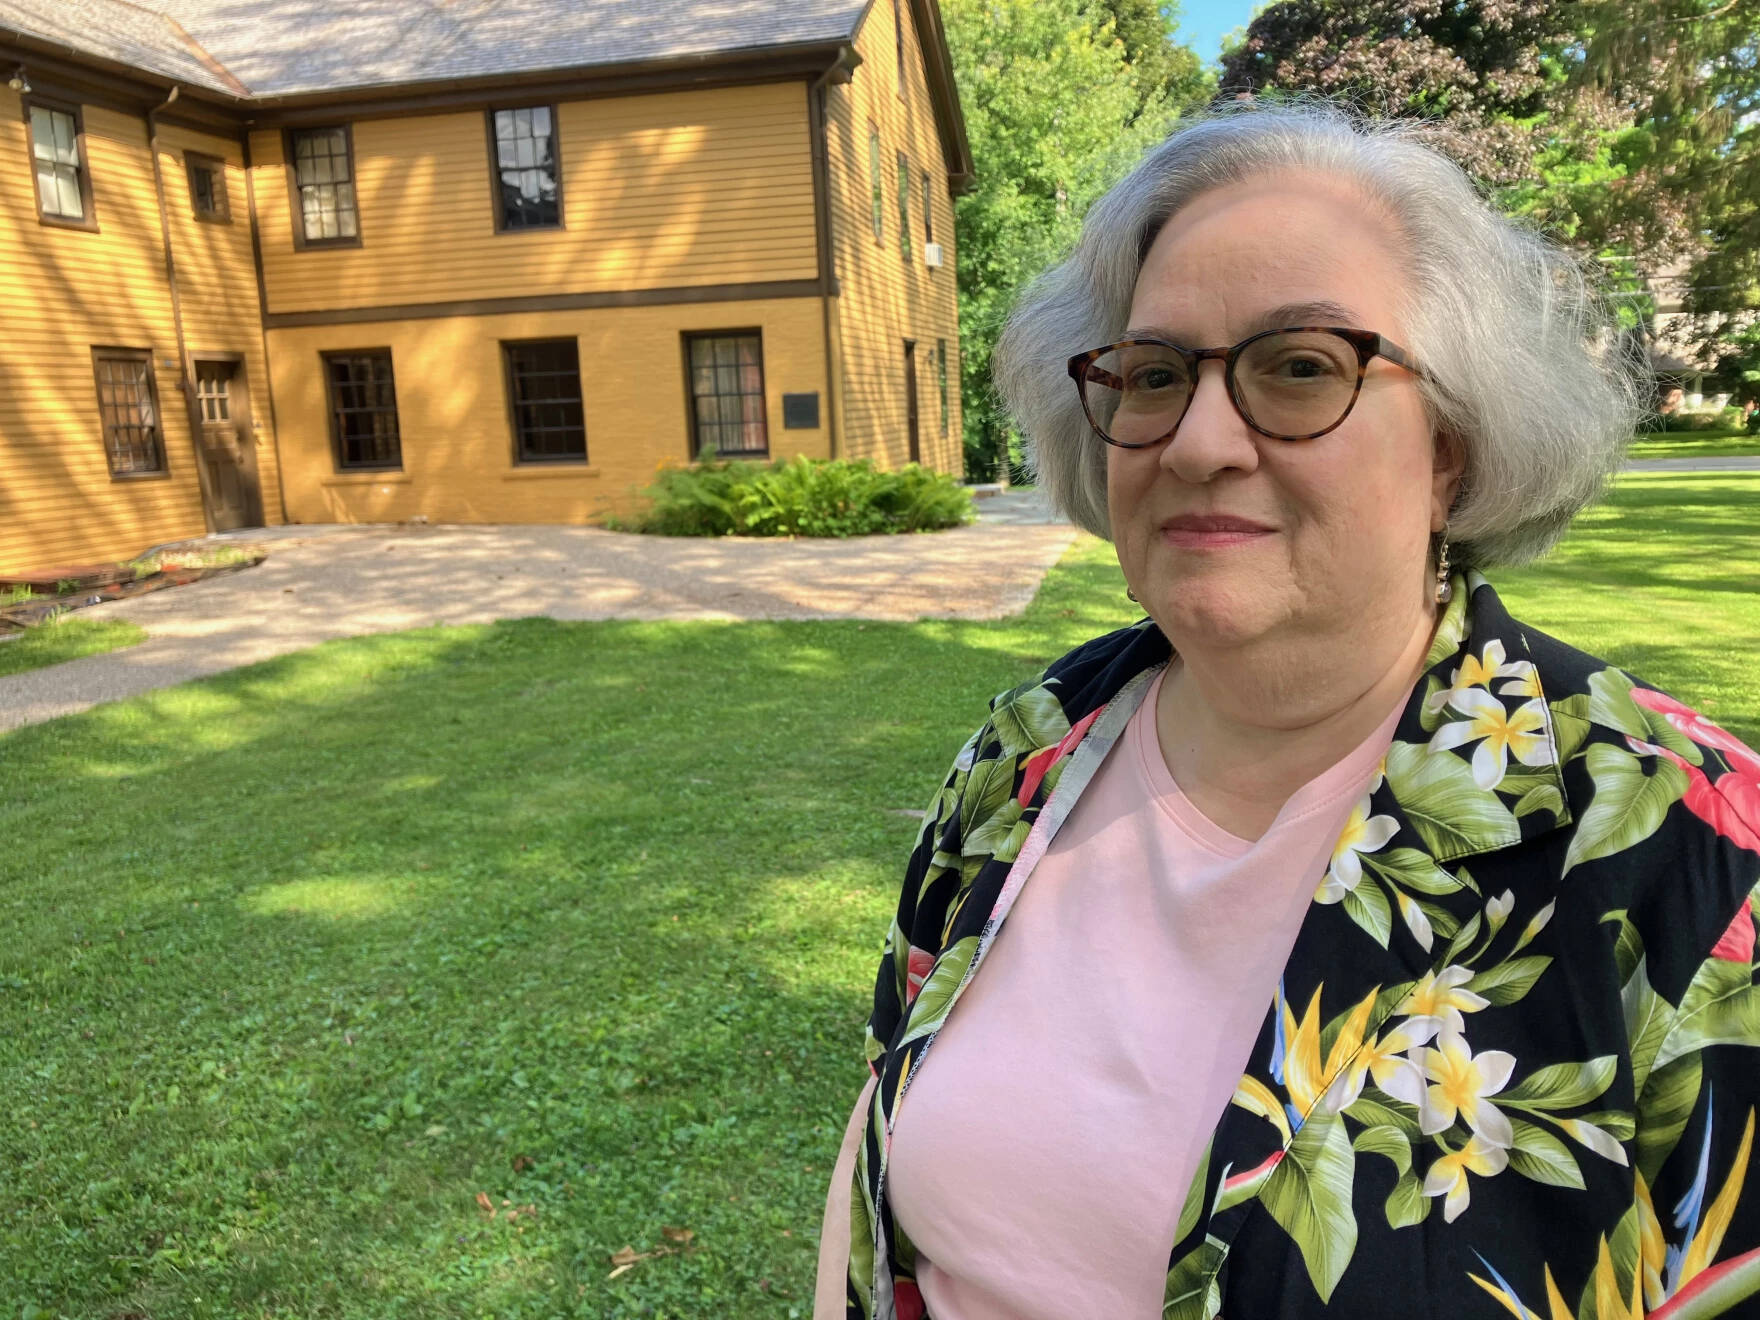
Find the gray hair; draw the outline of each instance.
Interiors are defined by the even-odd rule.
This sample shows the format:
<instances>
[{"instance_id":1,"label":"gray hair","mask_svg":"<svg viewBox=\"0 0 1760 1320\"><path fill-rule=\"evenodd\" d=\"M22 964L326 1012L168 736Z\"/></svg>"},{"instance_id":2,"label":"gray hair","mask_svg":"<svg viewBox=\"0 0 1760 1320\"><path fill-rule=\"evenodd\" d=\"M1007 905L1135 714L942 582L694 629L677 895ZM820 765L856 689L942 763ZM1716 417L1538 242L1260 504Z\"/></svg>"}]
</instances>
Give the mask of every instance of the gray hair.
<instances>
[{"instance_id":1,"label":"gray hair","mask_svg":"<svg viewBox=\"0 0 1760 1320\"><path fill-rule=\"evenodd\" d=\"M1404 311L1406 344L1429 374L1418 383L1433 429L1460 446L1466 470L1448 528L1460 562L1476 566L1515 565L1552 547L1576 513L1597 498L1647 409L1648 376L1639 349L1622 335L1587 269L1560 247L1493 209L1463 170L1432 143L1447 140L1433 125L1397 120L1368 121L1325 101L1301 100L1270 107L1244 102L1221 103L1176 130L1090 208L1073 254L1033 282L1017 304L994 351L994 375L999 392L1026 441L1029 466L1055 505L1082 528L1109 540L1105 448L1089 428L1064 365L1068 357L1122 334L1144 256L1166 219L1206 191L1269 173L1306 169L1344 179L1387 212L1403 232L1410 293Z\"/></svg>"}]
</instances>

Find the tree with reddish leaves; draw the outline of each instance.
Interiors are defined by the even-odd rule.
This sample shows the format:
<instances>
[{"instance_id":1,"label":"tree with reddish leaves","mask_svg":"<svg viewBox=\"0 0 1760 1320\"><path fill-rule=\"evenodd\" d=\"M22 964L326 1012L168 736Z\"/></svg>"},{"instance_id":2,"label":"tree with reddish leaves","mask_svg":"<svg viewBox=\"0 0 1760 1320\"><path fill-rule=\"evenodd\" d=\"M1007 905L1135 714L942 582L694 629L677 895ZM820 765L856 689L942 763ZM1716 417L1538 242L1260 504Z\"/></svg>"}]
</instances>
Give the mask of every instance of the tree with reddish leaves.
<instances>
[{"instance_id":1,"label":"tree with reddish leaves","mask_svg":"<svg viewBox=\"0 0 1760 1320\"><path fill-rule=\"evenodd\" d=\"M1225 54L1219 83L1222 92L1320 93L1380 116L1419 117L1445 124L1458 139L1453 152L1463 165L1491 185L1511 184L1531 175L1537 146L1534 122L1556 106L1563 77L1556 55L1570 40L1563 5L1556 0L1284 0L1261 11L1248 26L1243 40Z\"/></svg>"}]
</instances>

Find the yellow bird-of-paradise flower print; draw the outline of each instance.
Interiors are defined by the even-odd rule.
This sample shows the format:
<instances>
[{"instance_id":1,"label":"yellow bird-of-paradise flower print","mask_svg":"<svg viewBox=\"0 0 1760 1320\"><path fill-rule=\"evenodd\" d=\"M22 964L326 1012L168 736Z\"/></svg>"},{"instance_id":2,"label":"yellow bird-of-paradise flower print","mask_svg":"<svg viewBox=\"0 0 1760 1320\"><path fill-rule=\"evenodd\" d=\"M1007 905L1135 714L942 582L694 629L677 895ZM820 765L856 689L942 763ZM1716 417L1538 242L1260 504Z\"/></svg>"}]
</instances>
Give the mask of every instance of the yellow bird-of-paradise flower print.
<instances>
[{"instance_id":1,"label":"yellow bird-of-paradise flower print","mask_svg":"<svg viewBox=\"0 0 1760 1320\"><path fill-rule=\"evenodd\" d=\"M1679 1245L1668 1245L1648 1186L1641 1173L1636 1176L1637 1241L1629 1291L1622 1293L1607 1237L1601 1236L1595 1269L1586 1284L1581 1305L1586 1309L1592 1297L1596 1320L1704 1320L1733 1314L1733 1306L1760 1292L1760 1248L1713 1264L1741 1193L1751 1157L1756 1113L1750 1108L1741 1142L1720 1192L1700 1219L1708 1173L1702 1160L1697 1180L1677 1208L1676 1225L1688 1231ZM1581 1312L1568 1306L1547 1265L1544 1269L1547 1309L1543 1314L1524 1304L1508 1281L1481 1255L1491 1280L1469 1272L1469 1278L1520 1320L1573 1320Z\"/></svg>"},{"instance_id":2,"label":"yellow bird-of-paradise flower print","mask_svg":"<svg viewBox=\"0 0 1760 1320\"><path fill-rule=\"evenodd\" d=\"M1353 1104L1362 1087L1362 1069L1344 1069L1363 1045L1365 1032L1380 987L1373 988L1346 1015L1324 1059L1320 1049L1320 1004L1322 988L1318 986L1298 1022L1280 984L1278 995L1277 1033L1272 1061L1273 1078L1284 1087L1292 1126L1298 1126L1323 1097L1327 1111L1336 1112Z\"/></svg>"},{"instance_id":3,"label":"yellow bird-of-paradise flower print","mask_svg":"<svg viewBox=\"0 0 1760 1320\"><path fill-rule=\"evenodd\" d=\"M1469 718L1442 723L1427 744L1433 752L1451 749L1478 741L1471 763L1474 783L1487 792L1503 781L1510 755L1527 766L1550 765L1554 758L1543 702L1535 698L1525 702L1512 712L1507 711L1502 701L1481 689L1470 689L1452 696L1449 704Z\"/></svg>"},{"instance_id":4,"label":"yellow bird-of-paradise flower print","mask_svg":"<svg viewBox=\"0 0 1760 1320\"><path fill-rule=\"evenodd\" d=\"M1629 1292L1622 1295L1618 1287L1617 1274L1606 1235L1599 1238L1596 1266L1584 1290L1584 1308L1593 1297L1594 1310L1586 1312L1602 1320L1645 1320L1646 1314L1639 1290L1639 1279L1635 1274ZM1542 1269L1547 1298L1547 1311L1543 1314L1525 1305L1509 1284L1482 1254L1475 1252L1495 1282L1469 1272L1469 1278L1498 1301L1518 1320L1576 1320L1579 1312L1568 1306L1548 1264ZM1657 1320L1658 1313L1651 1313L1651 1320Z\"/></svg>"}]
</instances>

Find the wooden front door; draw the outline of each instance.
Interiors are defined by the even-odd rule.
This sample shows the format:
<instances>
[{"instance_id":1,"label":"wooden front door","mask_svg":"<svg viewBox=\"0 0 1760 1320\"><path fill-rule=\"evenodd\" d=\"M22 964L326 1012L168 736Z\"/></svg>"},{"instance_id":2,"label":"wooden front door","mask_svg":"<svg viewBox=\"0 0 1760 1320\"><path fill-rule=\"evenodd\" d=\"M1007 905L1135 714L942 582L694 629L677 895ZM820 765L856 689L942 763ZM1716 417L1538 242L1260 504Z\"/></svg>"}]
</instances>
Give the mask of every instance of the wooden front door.
<instances>
[{"instance_id":1,"label":"wooden front door","mask_svg":"<svg viewBox=\"0 0 1760 1320\"><path fill-rule=\"evenodd\" d=\"M910 462L917 463L921 462L919 418L919 400L916 363L916 343L907 339L904 343L905 373L905 387L908 429L908 456Z\"/></svg>"},{"instance_id":2,"label":"wooden front door","mask_svg":"<svg viewBox=\"0 0 1760 1320\"><path fill-rule=\"evenodd\" d=\"M234 360L201 360L194 363L200 421L199 455L205 471L209 518L215 531L263 525L263 511L256 451L256 438L249 411L249 398L242 363Z\"/></svg>"}]
</instances>

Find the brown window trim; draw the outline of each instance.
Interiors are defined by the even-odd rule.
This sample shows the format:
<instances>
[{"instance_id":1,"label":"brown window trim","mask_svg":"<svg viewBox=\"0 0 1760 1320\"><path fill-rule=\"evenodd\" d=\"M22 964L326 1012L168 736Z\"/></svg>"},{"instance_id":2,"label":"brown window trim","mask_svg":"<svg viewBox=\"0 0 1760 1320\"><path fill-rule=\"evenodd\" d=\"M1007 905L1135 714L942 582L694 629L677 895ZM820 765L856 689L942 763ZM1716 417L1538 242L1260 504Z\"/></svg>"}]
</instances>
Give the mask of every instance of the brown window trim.
<instances>
[{"instance_id":1,"label":"brown window trim","mask_svg":"<svg viewBox=\"0 0 1760 1320\"><path fill-rule=\"evenodd\" d=\"M511 461L514 468L586 466L589 460L584 412L584 385L581 381L579 363L579 339L572 336L551 336L500 341L505 395L507 403L511 442ZM582 412L582 452L578 455L533 457L523 454L512 349L530 345L547 345L567 342L575 347L577 387L583 391L579 401Z\"/></svg>"},{"instance_id":2,"label":"brown window trim","mask_svg":"<svg viewBox=\"0 0 1760 1320\"><path fill-rule=\"evenodd\" d=\"M325 384L327 419L334 473L338 475L355 472L403 472L401 414L396 395L394 355L390 346L366 346L355 348L320 351L320 355ZM347 464L343 462L342 436L338 418L334 379L330 367L332 359L383 354L391 366L392 414L397 426L398 460L395 464Z\"/></svg>"},{"instance_id":3,"label":"brown window trim","mask_svg":"<svg viewBox=\"0 0 1760 1320\"><path fill-rule=\"evenodd\" d=\"M768 412L767 380L764 357L762 327L749 326L681 331L681 352L687 421L689 427L690 459L697 462L702 447L699 441L692 371L691 346L694 340L755 336L758 340L759 396L765 401L765 447L764 451L742 450L731 456L742 459L769 459L769 438L771 429Z\"/></svg>"},{"instance_id":4,"label":"brown window trim","mask_svg":"<svg viewBox=\"0 0 1760 1320\"><path fill-rule=\"evenodd\" d=\"M283 129L283 152L294 247L296 251L342 248L357 248L363 246L360 198L358 157L353 139L352 123L333 123L305 125ZM344 134L349 164L350 181L355 193L356 234L352 237L340 237L332 239L309 239L305 236L303 208L301 204L294 144L295 136L302 133L327 131L340 128Z\"/></svg>"},{"instance_id":5,"label":"brown window trim","mask_svg":"<svg viewBox=\"0 0 1760 1320\"><path fill-rule=\"evenodd\" d=\"M165 443L163 411L161 405L151 349L105 346L93 346L91 350L95 396L99 414L99 432L111 481L121 482L165 479L171 477ZM104 384L100 365L105 360L142 361L146 366L147 389L154 416L154 443L158 466L150 470L118 473L115 469L114 453L103 417Z\"/></svg>"},{"instance_id":6,"label":"brown window trim","mask_svg":"<svg viewBox=\"0 0 1760 1320\"><path fill-rule=\"evenodd\" d=\"M495 234L518 234L534 232L554 232L567 229L561 152L559 104L552 102L499 104L487 107L484 112L489 168L489 178ZM548 109L550 116L553 155L552 166L556 190L557 221L550 225L528 225L510 228L506 224L500 185L500 168L495 123L496 112L536 108Z\"/></svg>"},{"instance_id":7,"label":"brown window trim","mask_svg":"<svg viewBox=\"0 0 1760 1320\"><path fill-rule=\"evenodd\" d=\"M186 149L183 153L186 177L189 189L192 217L198 221L209 223L230 224L232 220L227 175L227 162L222 158L206 153ZM209 169L215 174L217 209L205 212L196 203L194 176L197 169Z\"/></svg>"},{"instance_id":8,"label":"brown window trim","mask_svg":"<svg viewBox=\"0 0 1760 1320\"><path fill-rule=\"evenodd\" d=\"M934 242L930 176L928 170L922 170L921 175L921 193L926 245Z\"/></svg>"},{"instance_id":9,"label":"brown window trim","mask_svg":"<svg viewBox=\"0 0 1760 1320\"><path fill-rule=\"evenodd\" d=\"M100 232L96 215L91 167L81 105L77 103L35 94L21 97L21 111L25 128L24 142L38 221L43 226L95 233ZM79 175L82 205L85 211L85 218L75 219L46 213L37 179L36 160L31 125L31 110L33 106L68 114L74 119L77 148L80 156Z\"/></svg>"},{"instance_id":10,"label":"brown window trim","mask_svg":"<svg viewBox=\"0 0 1760 1320\"><path fill-rule=\"evenodd\" d=\"M892 0L895 22L895 40L897 56L897 94L902 99L907 97L906 48L904 34L904 7L907 0Z\"/></svg>"},{"instance_id":11,"label":"brown window trim","mask_svg":"<svg viewBox=\"0 0 1760 1320\"><path fill-rule=\"evenodd\" d=\"M870 119L869 150L869 164L871 173L870 192L871 224L877 245L885 247L884 224L884 175L883 152L878 125Z\"/></svg>"},{"instance_id":12,"label":"brown window trim","mask_svg":"<svg viewBox=\"0 0 1760 1320\"><path fill-rule=\"evenodd\" d=\"M902 259L909 265L914 261L914 247L909 216L912 177L912 170L907 153L900 149L896 157L899 187L900 250Z\"/></svg>"}]
</instances>

